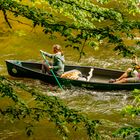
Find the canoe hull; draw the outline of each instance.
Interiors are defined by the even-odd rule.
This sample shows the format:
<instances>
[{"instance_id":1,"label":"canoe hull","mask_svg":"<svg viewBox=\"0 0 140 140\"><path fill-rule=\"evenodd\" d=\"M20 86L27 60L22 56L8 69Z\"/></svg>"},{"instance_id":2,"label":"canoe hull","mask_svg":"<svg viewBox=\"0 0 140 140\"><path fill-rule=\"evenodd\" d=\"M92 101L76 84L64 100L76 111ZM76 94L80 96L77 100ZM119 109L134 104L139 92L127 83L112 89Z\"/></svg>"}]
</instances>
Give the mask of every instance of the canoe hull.
<instances>
[{"instance_id":1,"label":"canoe hull","mask_svg":"<svg viewBox=\"0 0 140 140\"><path fill-rule=\"evenodd\" d=\"M69 87L73 86L82 87L87 89L104 90L127 90L140 89L140 83L126 83L120 84L108 83L109 79L112 78L116 78L122 74L124 72L120 71L112 70L98 68L94 68L92 80L90 82L79 80L75 80L57 77L61 85L63 85ZM57 83L54 77L50 75L44 74L41 72L41 68L42 64L41 63L31 62L21 61L11 60L7 60L6 62L8 74L15 77L20 77L29 78L38 79L45 82L55 85L57 85ZM77 69L81 71L83 74L87 76L89 71L90 71L91 67L85 66L66 66L65 70L68 71L73 69Z\"/></svg>"}]
</instances>

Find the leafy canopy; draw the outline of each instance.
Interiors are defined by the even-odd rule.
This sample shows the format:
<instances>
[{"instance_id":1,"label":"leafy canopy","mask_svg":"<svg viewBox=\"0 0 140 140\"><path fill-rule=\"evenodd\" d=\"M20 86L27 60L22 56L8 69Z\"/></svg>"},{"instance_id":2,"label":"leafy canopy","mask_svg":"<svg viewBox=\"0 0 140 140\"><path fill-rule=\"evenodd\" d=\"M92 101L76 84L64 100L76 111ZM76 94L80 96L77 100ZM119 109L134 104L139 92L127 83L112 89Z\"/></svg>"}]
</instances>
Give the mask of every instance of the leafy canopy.
<instances>
[{"instance_id":1,"label":"leafy canopy","mask_svg":"<svg viewBox=\"0 0 140 140\"><path fill-rule=\"evenodd\" d=\"M68 41L66 46L70 46L75 48L79 48L80 54L84 54L84 46L90 46L96 49L102 45L102 41L108 45L113 45L115 50L120 52L125 56L135 53L134 50L134 46L127 46L125 39L133 39L137 34L135 33L139 32L140 26L140 15L139 0L99 0L95 1L87 0L58 0L54 1L50 0L10 0L12 1L6 0L0 0L0 8L5 14L5 20L7 11L12 13L16 16L21 16L25 17L33 22L34 27L38 25L42 26L44 28L43 30L46 34L50 34L59 33L60 35L65 37L65 41ZM11 24L6 20L9 25Z\"/></svg>"}]
</instances>

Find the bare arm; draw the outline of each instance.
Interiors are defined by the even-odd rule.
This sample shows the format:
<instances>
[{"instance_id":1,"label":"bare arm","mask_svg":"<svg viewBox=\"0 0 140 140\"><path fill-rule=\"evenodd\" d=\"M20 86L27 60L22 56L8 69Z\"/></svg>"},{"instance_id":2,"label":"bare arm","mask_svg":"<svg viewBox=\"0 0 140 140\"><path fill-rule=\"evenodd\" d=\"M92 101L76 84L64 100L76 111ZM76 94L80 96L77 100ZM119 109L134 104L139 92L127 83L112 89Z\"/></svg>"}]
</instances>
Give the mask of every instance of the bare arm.
<instances>
[{"instance_id":1,"label":"bare arm","mask_svg":"<svg viewBox=\"0 0 140 140\"><path fill-rule=\"evenodd\" d=\"M46 56L50 58L51 58L55 55L42 51L41 49L40 52L44 54Z\"/></svg>"}]
</instances>

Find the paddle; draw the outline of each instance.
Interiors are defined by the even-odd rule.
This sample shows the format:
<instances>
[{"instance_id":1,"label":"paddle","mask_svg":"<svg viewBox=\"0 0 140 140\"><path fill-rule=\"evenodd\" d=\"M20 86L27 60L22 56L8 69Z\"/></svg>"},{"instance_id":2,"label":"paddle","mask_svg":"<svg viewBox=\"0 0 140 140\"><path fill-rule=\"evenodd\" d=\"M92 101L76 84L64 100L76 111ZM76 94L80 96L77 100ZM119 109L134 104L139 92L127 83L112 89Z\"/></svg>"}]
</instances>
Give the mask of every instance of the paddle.
<instances>
[{"instance_id":1,"label":"paddle","mask_svg":"<svg viewBox=\"0 0 140 140\"><path fill-rule=\"evenodd\" d=\"M51 68L50 70L51 72L58 84L61 89L63 90L63 89L55 74ZM47 60L46 59L46 58L42 50L40 50L41 54L45 61L48 66L50 66Z\"/></svg>"}]
</instances>

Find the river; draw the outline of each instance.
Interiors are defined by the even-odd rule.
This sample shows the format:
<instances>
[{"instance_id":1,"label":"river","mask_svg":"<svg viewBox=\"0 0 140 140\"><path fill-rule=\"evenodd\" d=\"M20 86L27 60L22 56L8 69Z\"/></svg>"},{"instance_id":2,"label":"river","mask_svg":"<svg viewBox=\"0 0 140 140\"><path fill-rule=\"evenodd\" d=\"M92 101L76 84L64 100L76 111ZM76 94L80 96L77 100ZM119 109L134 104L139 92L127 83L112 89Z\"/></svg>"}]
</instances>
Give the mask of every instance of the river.
<instances>
[{"instance_id":1,"label":"river","mask_svg":"<svg viewBox=\"0 0 140 140\"><path fill-rule=\"evenodd\" d=\"M49 37L43 33L39 27L34 28L36 29L31 29L31 27L20 24L19 26L16 25L11 21L14 30L9 30L6 24L1 19L0 28L0 74L12 79L12 77L8 75L5 63L5 60L9 59L19 60L38 61L42 61L42 58L39 52L40 49L46 51L51 52L51 46L56 43L62 45L64 52L66 60L66 64L85 65L90 65L105 68L121 69L123 70L130 65L131 59L121 57L108 46L103 47L104 43L100 48L100 49L95 51L94 49L87 47L85 50L87 56L83 56L80 62L77 61L79 57L77 50L73 50L73 48L65 48L64 46L65 44L61 38L50 40L48 39ZM62 92L55 90L49 91L47 85L38 80L27 79L19 79L15 79L37 88L38 87L44 94L48 94L52 96L57 96L61 99L71 108L73 108L87 114L90 118L95 119L100 119L103 125L100 129L100 133L105 137L102 139L111 140L119 140L122 138L113 138L111 134L113 131L122 126L126 126L131 125L136 126L140 125L140 117L132 118L128 116L123 117L120 112L122 108L131 103L133 100L131 93L131 91L101 91L89 90L78 88L73 87ZM33 137L29 138L26 136L22 122L18 121L16 123L12 124L6 121L0 120L0 140L36 140L57 140L62 139L57 136L55 128L52 123L49 126L47 122L46 126L43 121L36 125ZM85 135L80 133L81 129L77 133L73 132L71 136L71 140L85 140L87 139ZM24 96L26 97L26 93Z\"/></svg>"}]
</instances>

